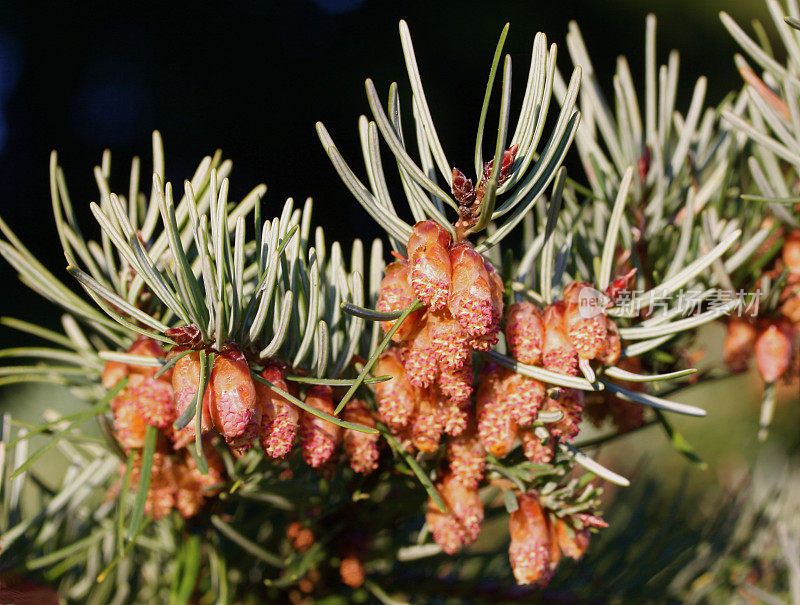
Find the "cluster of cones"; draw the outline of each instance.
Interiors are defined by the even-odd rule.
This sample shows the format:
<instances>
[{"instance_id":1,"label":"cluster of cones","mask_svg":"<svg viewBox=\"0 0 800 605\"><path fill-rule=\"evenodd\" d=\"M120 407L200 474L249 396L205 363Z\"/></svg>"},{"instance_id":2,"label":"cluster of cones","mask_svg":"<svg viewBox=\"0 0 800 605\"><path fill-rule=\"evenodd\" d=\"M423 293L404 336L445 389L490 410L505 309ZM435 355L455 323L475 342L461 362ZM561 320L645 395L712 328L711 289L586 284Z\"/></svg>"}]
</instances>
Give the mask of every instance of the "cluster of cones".
<instances>
[{"instance_id":1,"label":"cluster of cones","mask_svg":"<svg viewBox=\"0 0 800 605\"><path fill-rule=\"evenodd\" d=\"M448 232L431 220L416 224L408 244L408 258L390 264L382 283L378 303L379 311L396 312L409 308L416 297L424 304L396 327L395 321L384 321L384 330L396 329L392 347L381 356L375 374L392 376L392 380L375 385L379 414L391 431L410 451L437 452L446 436L445 465L436 486L448 510L441 512L432 500L425 516L435 541L450 555L475 541L480 532L485 512L477 490L483 479L487 453L503 459L521 440L526 457L539 464L552 461L558 440L572 440L577 433L584 403L582 390L548 387L544 382L491 363L485 363L477 375L477 391L473 394L473 351L486 351L496 344L503 312L504 285L498 273L466 242L453 242ZM581 310L581 298L589 284L575 281L565 289L563 298L543 310L530 302L515 302L505 313L505 335L510 353L518 362L571 376L578 376L580 364L593 360L609 366L619 360L621 349L619 332L602 308L591 314ZM539 411L561 411L561 419L545 427L535 425Z\"/></svg>"},{"instance_id":2,"label":"cluster of cones","mask_svg":"<svg viewBox=\"0 0 800 605\"><path fill-rule=\"evenodd\" d=\"M747 370L750 358L755 357L759 372L766 383L773 383L782 378L790 377L800 355L800 229L786 235L780 257L773 270L766 273L774 278L786 271L787 278L779 299L780 306L770 317L762 318L742 314L729 319L724 347L724 362L733 373L740 373Z\"/></svg>"},{"instance_id":3,"label":"cluster of cones","mask_svg":"<svg viewBox=\"0 0 800 605\"><path fill-rule=\"evenodd\" d=\"M128 377L128 384L112 401L114 437L125 452L135 451L133 475L134 486L138 481L147 426L152 425L159 430L146 511L158 519L174 507L187 518L199 512L204 499L214 496L225 475L224 467L214 448L215 436L222 437L235 456L240 456L257 444L271 457L281 459L287 456L298 441L305 462L316 469L335 462L341 444L354 471L366 474L377 468L378 450L377 435L345 429L301 409L277 391L251 376L250 365L244 354L233 343L216 352L201 407L201 431L210 472L202 476L185 446L195 441L195 417L178 429L173 423L194 403L201 386L201 350L176 345L165 355L168 361L180 356L163 374L156 367L111 361L106 364L102 380L105 388L112 388L120 379ZM259 373L262 379L295 398L301 396L296 383L287 380L288 367L278 360L270 360ZM334 414L333 393L329 386L311 385L304 394L304 403L317 411ZM352 400L343 414L344 420L367 427L375 427L373 415L362 400ZM131 355L164 358L164 352L157 341L142 336L128 351Z\"/></svg>"}]
</instances>

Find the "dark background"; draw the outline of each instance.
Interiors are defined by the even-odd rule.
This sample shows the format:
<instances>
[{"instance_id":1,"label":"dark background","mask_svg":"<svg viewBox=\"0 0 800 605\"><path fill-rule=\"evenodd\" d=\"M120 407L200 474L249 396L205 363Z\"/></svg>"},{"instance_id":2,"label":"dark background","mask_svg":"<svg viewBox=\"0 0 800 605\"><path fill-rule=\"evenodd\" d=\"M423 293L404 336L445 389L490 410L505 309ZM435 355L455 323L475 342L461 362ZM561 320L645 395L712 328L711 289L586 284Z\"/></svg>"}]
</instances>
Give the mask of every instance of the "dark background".
<instances>
[{"instance_id":1,"label":"dark background","mask_svg":"<svg viewBox=\"0 0 800 605\"><path fill-rule=\"evenodd\" d=\"M372 76L383 95L392 81L398 80L407 110L409 95L397 26L400 17L409 21L429 102L450 162L465 168L471 167L475 130L487 72L499 32L506 21L513 23L506 47L514 59L516 99L523 91L533 34L542 30L560 46L559 65L563 74L571 69L564 40L569 20L578 20L604 87L609 91L616 55L627 54L637 83L642 83L645 14L653 11L659 16L658 45L660 63L672 47L682 52L679 110L685 110L697 76L709 75L709 102L715 103L740 83L731 58L737 48L719 22L717 12L724 8L748 29L753 16L770 21L761 1L596 1L534 0L527 2L380 2L376 0L317 0L313 1L137 4L61 2L5 2L0 5L0 214L43 262L64 278L63 260L50 214L47 154L58 149L74 204L83 216L87 236L97 233L86 206L97 197L92 171L105 147L112 148L112 187L126 192L131 157L141 155L144 175L151 165L150 131L159 128L165 141L167 178L177 185L190 176L201 157L220 147L234 162L230 193L237 200L260 181L269 185L263 215L276 214L287 196L315 198L315 222L329 228L329 239L371 238L380 234L365 212L353 202L324 155L313 126L321 119L356 172L362 175L356 118L368 111L362 82ZM53 324L58 320L53 308L19 285L8 265L0 265L5 294L0 313ZM0 342L13 342L14 335L2 329ZM411 116L406 113L406 133L410 133Z\"/></svg>"}]
</instances>

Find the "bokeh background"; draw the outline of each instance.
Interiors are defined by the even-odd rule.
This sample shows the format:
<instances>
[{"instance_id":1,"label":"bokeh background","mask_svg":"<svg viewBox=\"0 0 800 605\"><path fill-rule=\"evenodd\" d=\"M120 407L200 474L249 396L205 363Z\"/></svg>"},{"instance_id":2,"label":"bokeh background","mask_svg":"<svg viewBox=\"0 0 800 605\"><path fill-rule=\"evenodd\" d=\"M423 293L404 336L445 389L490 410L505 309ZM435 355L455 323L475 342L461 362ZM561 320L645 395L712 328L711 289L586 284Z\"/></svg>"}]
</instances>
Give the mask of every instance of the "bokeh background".
<instances>
[{"instance_id":1,"label":"bokeh background","mask_svg":"<svg viewBox=\"0 0 800 605\"><path fill-rule=\"evenodd\" d=\"M165 143L167 179L177 184L190 176L201 157L219 148L234 162L230 191L236 200L261 181L268 185L264 213L276 212L288 196L315 198L315 220L344 243L358 237L368 240L381 234L339 181L317 139L313 124L322 119L346 158L360 165L356 119L368 110L362 82L370 76L382 91L395 79L408 92L397 27L400 17L409 21L430 106L451 162L471 167L474 135L490 59L504 22L513 24L506 47L514 59L518 99L534 33L542 30L563 49L558 60L563 74L571 68L563 41L570 19L580 24L597 71L608 95L617 54L627 54L635 78L643 82L644 17L651 12L658 15L658 55L662 62L673 47L682 53L678 109L685 110L697 76L709 77L708 103L715 104L741 83L732 61L738 48L720 24L717 12L726 10L747 28L754 17L762 20L780 48L762 0L577 0L380 2L376 0L328 0L145 3L7 1L0 3L0 214L46 265L68 280L50 213L47 155L58 149L72 198L87 225L93 224L87 205L98 198L92 172L106 146L112 149L112 186L126 188L131 157L141 155L144 170L150 165L150 131L160 129ZM676 418L674 423L710 465L704 470L693 466L686 476L692 494L681 522L691 523L694 503L712 502L720 492L738 484L761 449L756 439L760 384L753 373L699 387L683 398L710 410L706 420ZM687 465L656 426L623 439L602 454L618 470L672 489L680 482ZM59 314L17 282L8 265L0 264L2 291L0 313L56 326ZM799 445L800 408L796 384L782 392L770 446L791 454ZM57 389L17 387L0 392L0 406L30 420L63 396ZM710 359L720 358L721 328L706 329L701 340ZM2 328L0 346L14 345L20 336Z\"/></svg>"}]
</instances>

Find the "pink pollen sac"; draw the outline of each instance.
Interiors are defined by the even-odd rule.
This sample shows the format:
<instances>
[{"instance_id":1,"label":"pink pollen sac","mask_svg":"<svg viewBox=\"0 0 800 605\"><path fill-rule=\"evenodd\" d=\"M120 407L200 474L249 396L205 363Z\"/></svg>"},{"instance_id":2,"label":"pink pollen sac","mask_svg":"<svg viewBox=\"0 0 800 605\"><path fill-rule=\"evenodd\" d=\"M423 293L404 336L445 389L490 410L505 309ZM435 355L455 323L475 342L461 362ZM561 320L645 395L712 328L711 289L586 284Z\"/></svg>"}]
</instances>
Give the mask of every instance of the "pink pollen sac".
<instances>
[{"instance_id":1,"label":"pink pollen sac","mask_svg":"<svg viewBox=\"0 0 800 605\"><path fill-rule=\"evenodd\" d=\"M266 454L274 458L280 459L286 456L291 450L297 433L300 420L300 410L287 399L260 382L256 382L256 386L258 407L261 413L259 433L258 437L262 448ZM263 378L282 390L288 392L290 391L285 379L285 369L281 364L273 363L268 363L261 374Z\"/></svg>"},{"instance_id":2,"label":"pink pollen sac","mask_svg":"<svg viewBox=\"0 0 800 605\"><path fill-rule=\"evenodd\" d=\"M562 374L574 376L578 374L578 352L568 338L563 327L563 322L565 307L564 302L557 302L547 308L544 314L544 325L545 329L542 356L543 366L548 370Z\"/></svg>"},{"instance_id":3,"label":"pink pollen sac","mask_svg":"<svg viewBox=\"0 0 800 605\"><path fill-rule=\"evenodd\" d=\"M449 461L449 468L453 479L469 489L476 489L484 476L486 460L486 454L475 434L474 429L470 429L457 438L450 441L447 448L447 457Z\"/></svg>"},{"instance_id":4,"label":"pink pollen sac","mask_svg":"<svg viewBox=\"0 0 800 605\"><path fill-rule=\"evenodd\" d=\"M480 533L484 517L483 505L476 489L469 489L454 479L452 475L446 475L436 486L447 508L446 512L442 513L432 501L429 502L426 514L426 519L435 540L447 554L453 554L462 548L475 542Z\"/></svg>"},{"instance_id":5,"label":"pink pollen sac","mask_svg":"<svg viewBox=\"0 0 800 605\"><path fill-rule=\"evenodd\" d=\"M414 298L414 293L409 283L409 272L406 262L396 261L387 266L384 277L381 283L377 305L377 310L384 312L392 312L404 310L411 304ZM419 309L408 316L392 337L393 342L401 342L407 340L418 329L420 321L425 310ZM381 322L384 332L389 332L397 320Z\"/></svg>"},{"instance_id":6,"label":"pink pollen sac","mask_svg":"<svg viewBox=\"0 0 800 605\"><path fill-rule=\"evenodd\" d=\"M555 452L555 442L554 438L550 438L543 440L536 435L533 429L520 429L520 436L523 447L523 451L527 459L536 464L549 464L553 459Z\"/></svg>"},{"instance_id":7,"label":"pink pollen sac","mask_svg":"<svg viewBox=\"0 0 800 605\"><path fill-rule=\"evenodd\" d=\"M256 390L250 375L249 365L240 350L233 345L227 345L215 358L208 389L210 395L209 408L214 425L225 438L234 438L244 432L255 413L256 399Z\"/></svg>"},{"instance_id":8,"label":"pink pollen sac","mask_svg":"<svg viewBox=\"0 0 800 605\"><path fill-rule=\"evenodd\" d=\"M418 403L417 409L411 427L411 434L413 445L419 450L423 452L434 452L438 448L444 428L444 419L438 405L433 399L433 393L426 392L422 394L421 398Z\"/></svg>"},{"instance_id":9,"label":"pink pollen sac","mask_svg":"<svg viewBox=\"0 0 800 605\"><path fill-rule=\"evenodd\" d=\"M437 358L436 352L430 341L428 326L426 325L420 331L414 339L408 343L403 364L407 375L412 385L421 388L428 387L435 379L438 373Z\"/></svg>"},{"instance_id":10,"label":"pink pollen sac","mask_svg":"<svg viewBox=\"0 0 800 605\"><path fill-rule=\"evenodd\" d=\"M440 310L447 304L451 283L451 267L448 250L452 240L449 233L434 221L428 220L416 224L410 237L407 246L409 257L409 282L416 296L426 304L433 311Z\"/></svg>"},{"instance_id":11,"label":"pink pollen sac","mask_svg":"<svg viewBox=\"0 0 800 605\"><path fill-rule=\"evenodd\" d=\"M303 449L303 456L306 463L316 469L332 458L337 445L341 439L341 430L339 426L306 412L302 416L300 429L300 438ZM313 385L307 392L305 402L315 409L332 415L334 410L332 399L332 392L329 386Z\"/></svg>"},{"instance_id":12,"label":"pink pollen sac","mask_svg":"<svg viewBox=\"0 0 800 605\"><path fill-rule=\"evenodd\" d=\"M469 359L459 367L454 370L446 369L441 370L437 383L442 395L447 398L449 402L457 405L468 401L473 391L472 383L473 375L473 370L471 359Z\"/></svg>"},{"instance_id":13,"label":"pink pollen sac","mask_svg":"<svg viewBox=\"0 0 800 605\"><path fill-rule=\"evenodd\" d=\"M392 376L391 380L375 384L375 389L379 412L384 421L394 431L406 426L414 412L416 404L416 397L415 389L408 379L396 348L392 348L383 354L376 365L375 372L377 376L386 375Z\"/></svg>"},{"instance_id":14,"label":"pink pollen sac","mask_svg":"<svg viewBox=\"0 0 800 605\"><path fill-rule=\"evenodd\" d=\"M490 281L483 259L468 243L460 242L452 247L450 251L450 258L453 270L452 277L452 288L448 303L448 308L453 316L470 336L475 337L483 335L492 329L494 322Z\"/></svg>"},{"instance_id":15,"label":"pink pollen sac","mask_svg":"<svg viewBox=\"0 0 800 605\"><path fill-rule=\"evenodd\" d=\"M438 314L429 314L428 330L430 343L435 352L439 368L454 370L463 365L469 356L470 350L465 332L457 321L445 311Z\"/></svg>"},{"instance_id":16,"label":"pink pollen sac","mask_svg":"<svg viewBox=\"0 0 800 605\"><path fill-rule=\"evenodd\" d=\"M512 416L505 392L502 388L502 379L507 371L495 367L489 364L482 370L477 397L476 413L478 420L478 433L482 444L486 451L499 458L503 457L510 452L517 436L518 428Z\"/></svg>"},{"instance_id":17,"label":"pink pollen sac","mask_svg":"<svg viewBox=\"0 0 800 605\"><path fill-rule=\"evenodd\" d=\"M344 432L344 448L349 459L351 468L357 473L368 474L377 469L379 453L378 446L378 435L365 433L347 428ZM347 405L343 413L344 420L359 425L374 428L376 423L370 411L362 400L352 400Z\"/></svg>"},{"instance_id":18,"label":"pink pollen sac","mask_svg":"<svg viewBox=\"0 0 800 605\"><path fill-rule=\"evenodd\" d=\"M519 425L529 425L535 420L539 410L546 397L546 388L544 384L536 379L516 373L510 373L506 387L508 405L512 416Z\"/></svg>"},{"instance_id":19,"label":"pink pollen sac","mask_svg":"<svg viewBox=\"0 0 800 605\"><path fill-rule=\"evenodd\" d=\"M555 570L560 553L546 514L540 505L536 494L523 494L518 497L519 508L509 516L509 532L511 539L509 557L516 580L520 584L547 584Z\"/></svg>"},{"instance_id":20,"label":"pink pollen sac","mask_svg":"<svg viewBox=\"0 0 800 605\"><path fill-rule=\"evenodd\" d=\"M139 412L147 423L162 429L166 428L169 424L175 420L175 408L173 402L173 389L168 383L150 378L146 378L137 385L129 387L130 397L137 404Z\"/></svg>"},{"instance_id":21,"label":"pink pollen sac","mask_svg":"<svg viewBox=\"0 0 800 605\"><path fill-rule=\"evenodd\" d=\"M540 365L544 338L544 326L541 316L541 312L533 303L525 301L516 303L509 308L506 315L506 339L512 356L520 362L531 365Z\"/></svg>"}]
</instances>

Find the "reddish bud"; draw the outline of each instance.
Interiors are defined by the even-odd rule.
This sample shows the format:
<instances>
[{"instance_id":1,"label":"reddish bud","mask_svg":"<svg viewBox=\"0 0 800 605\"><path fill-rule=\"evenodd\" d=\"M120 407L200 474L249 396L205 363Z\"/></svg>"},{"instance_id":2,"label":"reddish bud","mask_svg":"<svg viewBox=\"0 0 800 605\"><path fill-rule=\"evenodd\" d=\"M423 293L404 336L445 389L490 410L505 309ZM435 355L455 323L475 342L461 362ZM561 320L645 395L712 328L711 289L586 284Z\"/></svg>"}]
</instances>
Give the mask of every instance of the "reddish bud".
<instances>
[{"instance_id":1,"label":"reddish bud","mask_svg":"<svg viewBox=\"0 0 800 605\"><path fill-rule=\"evenodd\" d=\"M518 145L514 145L506 150L503 155L498 176L498 185L502 185L507 180L510 175L511 168L516 156L518 149ZM494 158L484 164L482 177L478 187L477 198L481 201L484 195L486 184L491 176L494 164Z\"/></svg>"},{"instance_id":2,"label":"reddish bud","mask_svg":"<svg viewBox=\"0 0 800 605\"><path fill-rule=\"evenodd\" d=\"M433 220L427 220L416 224L410 237L407 246L409 258L409 282L416 296L434 311L441 309L447 304L451 283L451 268L448 250L452 241L450 234L441 226Z\"/></svg>"},{"instance_id":3,"label":"reddish bud","mask_svg":"<svg viewBox=\"0 0 800 605\"><path fill-rule=\"evenodd\" d=\"M452 185L451 189L455 199L461 205L470 205L475 201L476 195L475 189L472 180L467 178L465 174L454 166L452 174Z\"/></svg>"},{"instance_id":4,"label":"reddish bud","mask_svg":"<svg viewBox=\"0 0 800 605\"><path fill-rule=\"evenodd\" d=\"M202 335L200 329L196 326L190 325L167 329L164 333L167 337L174 341L178 346L190 348L198 348L202 343Z\"/></svg>"},{"instance_id":5,"label":"reddish bud","mask_svg":"<svg viewBox=\"0 0 800 605\"><path fill-rule=\"evenodd\" d=\"M300 439L303 449L303 455L305 462L316 469L326 462L331 459L341 438L341 428L330 422L306 412L302 414L300 428ZM315 409L332 415L334 411L331 387L323 385L312 385L306 393L305 403Z\"/></svg>"},{"instance_id":6,"label":"reddish bud","mask_svg":"<svg viewBox=\"0 0 800 605\"><path fill-rule=\"evenodd\" d=\"M532 303L527 301L516 303L510 306L506 313L506 339L512 356L520 362L531 365L540 365L542 360L542 352L544 340L544 327L541 310Z\"/></svg>"},{"instance_id":7,"label":"reddish bud","mask_svg":"<svg viewBox=\"0 0 800 605\"><path fill-rule=\"evenodd\" d=\"M651 163L651 151L649 146L646 146L638 160L638 170L640 179L642 183L644 183L649 172Z\"/></svg>"},{"instance_id":8,"label":"reddish bud","mask_svg":"<svg viewBox=\"0 0 800 605\"><path fill-rule=\"evenodd\" d=\"M609 300L612 305L613 305L621 294L627 290L632 281L638 269L634 268L625 274L614 279L605 290L604 294Z\"/></svg>"}]
</instances>

